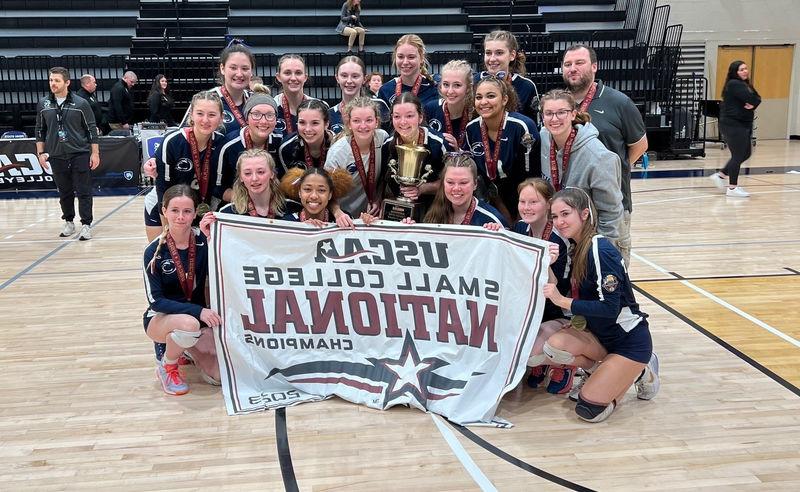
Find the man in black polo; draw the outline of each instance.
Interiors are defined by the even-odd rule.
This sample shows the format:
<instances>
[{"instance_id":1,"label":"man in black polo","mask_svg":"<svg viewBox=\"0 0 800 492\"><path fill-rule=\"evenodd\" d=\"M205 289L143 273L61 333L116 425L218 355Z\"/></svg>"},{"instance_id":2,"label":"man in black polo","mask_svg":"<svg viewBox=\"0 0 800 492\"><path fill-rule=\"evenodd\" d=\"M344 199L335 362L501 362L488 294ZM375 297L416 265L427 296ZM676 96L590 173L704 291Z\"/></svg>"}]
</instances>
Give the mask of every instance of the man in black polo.
<instances>
[{"instance_id":1,"label":"man in black polo","mask_svg":"<svg viewBox=\"0 0 800 492\"><path fill-rule=\"evenodd\" d=\"M577 44L566 49L562 62L563 78L565 83L582 109L590 114L592 124L598 129L600 141L611 151L619 155L621 163L621 189L623 197L624 215L617 247L625 260L626 267L630 265L631 240L630 230L632 206L631 187L631 164L636 162L648 149L646 130L641 114L631 99L626 95L595 80L598 65L596 52L590 46Z\"/></svg>"},{"instance_id":2,"label":"man in black polo","mask_svg":"<svg viewBox=\"0 0 800 492\"><path fill-rule=\"evenodd\" d=\"M95 117L96 125L98 129L98 134L102 134L102 129L104 126L104 116L100 105L96 97L96 91L97 85L95 77L90 74L83 74L80 79L81 88L75 93L79 96L87 100Z\"/></svg>"},{"instance_id":3,"label":"man in black polo","mask_svg":"<svg viewBox=\"0 0 800 492\"><path fill-rule=\"evenodd\" d=\"M108 119L109 125L112 130L117 130L121 129L130 130L133 123L134 111L133 101L130 89L138 82L138 77L134 72L130 71L124 73L123 77L112 87L109 102L109 110Z\"/></svg>"},{"instance_id":4,"label":"man in black polo","mask_svg":"<svg viewBox=\"0 0 800 492\"><path fill-rule=\"evenodd\" d=\"M75 231L73 220L75 216L74 200L77 195L82 226L79 235L80 240L91 240L92 204L91 171L99 166L99 138L93 112L88 102L84 99L69 92L68 88L70 83L69 72L64 67L54 67L49 70L49 86L52 93L38 102L35 131L37 151L40 165L47 170L52 163L54 179L59 192L62 217L65 223L59 237L70 237Z\"/></svg>"}]
</instances>

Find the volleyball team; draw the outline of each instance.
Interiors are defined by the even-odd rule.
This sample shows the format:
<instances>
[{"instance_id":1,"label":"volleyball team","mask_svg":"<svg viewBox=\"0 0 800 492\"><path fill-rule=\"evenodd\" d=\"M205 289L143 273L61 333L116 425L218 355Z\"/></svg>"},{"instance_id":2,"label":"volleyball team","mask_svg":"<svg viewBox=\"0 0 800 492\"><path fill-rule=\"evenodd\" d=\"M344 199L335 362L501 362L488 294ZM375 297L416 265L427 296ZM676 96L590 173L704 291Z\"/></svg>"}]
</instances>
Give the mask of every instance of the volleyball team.
<instances>
[{"instance_id":1,"label":"volleyball team","mask_svg":"<svg viewBox=\"0 0 800 492\"><path fill-rule=\"evenodd\" d=\"M659 389L658 360L654 353L646 315L638 308L623 257L616 247L623 210L619 161L597 138L589 117L568 90L553 90L539 98L533 82L525 76L525 57L512 33L494 30L484 40L485 71L474 73L467 61L449 61L435 79L429 71L424 42L414 34L403 35L395 45L391 61L398 75L377 87L360 57L345 56L334 72L343 97L333 107L303 93L308 74L303 58L289 53L280 59L275 78L282 91L274 98L261 83L250 87L255 67L253 54L243 45L231 45L220 54L220 86L194 95L181 128L167 134L154 160L144 166L157 184L145 200L145 225L150 242L143 261L149 308L143 317L146 334L155 342L157 377L166 393L179 396L190 390L179 365L195 363L206 381L218 385L219 373L210 329L221 324L221 315L209 308L207 293L209 228L219 214L231 214L351 228L357 218L368 224L380 218L383 199L403 196L418 203L421 222L478 226L495 231L506 229L550 242L550 280L545 289L545 315L530 357L527 385L573 398L578 417L591 423L607 419L633 384L639 399L651 400ZM388 172L388 161L398 158L399 145L425 147L432 174L418 187L397 185ZM574 187L568 176L579 176ZM403 221L413 228L413 217ZM567 50L588 50L582 45Z\"/></svg>"}]
</instances>

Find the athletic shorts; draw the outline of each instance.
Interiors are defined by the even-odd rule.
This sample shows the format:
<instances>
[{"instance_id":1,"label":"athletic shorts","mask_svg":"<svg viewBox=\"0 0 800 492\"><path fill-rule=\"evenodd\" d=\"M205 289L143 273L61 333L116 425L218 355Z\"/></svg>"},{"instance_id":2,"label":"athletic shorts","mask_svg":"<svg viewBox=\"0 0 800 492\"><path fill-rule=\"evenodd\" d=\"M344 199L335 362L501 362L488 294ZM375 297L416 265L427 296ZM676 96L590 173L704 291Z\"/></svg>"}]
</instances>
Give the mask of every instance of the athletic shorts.
<instances>
[{"instance_id":1,"label":"athletic shorts","mask_svg":"<svg viewBox=\"0 0 800 492\"><path fill-rule=\"evenodd\" d=\"M609 354L615 354L620 355L636 362L647 364L652 354L652 340L647 321L643 320L632 330L623 336L611 341L599 340Z\"/></svg>"},{"instance_id":2,"label":"athletic shorts","mask_svg":"<svg viewBox=\"0 0 800 492\"><path fill-rule=\"evenodd\" d=\"M145 195L144 206L144 222L145 226L161 227L162 225L160 213L160 207L158 207L158 202L156 190L154 188Z\"/></svg>"}]
</instances>

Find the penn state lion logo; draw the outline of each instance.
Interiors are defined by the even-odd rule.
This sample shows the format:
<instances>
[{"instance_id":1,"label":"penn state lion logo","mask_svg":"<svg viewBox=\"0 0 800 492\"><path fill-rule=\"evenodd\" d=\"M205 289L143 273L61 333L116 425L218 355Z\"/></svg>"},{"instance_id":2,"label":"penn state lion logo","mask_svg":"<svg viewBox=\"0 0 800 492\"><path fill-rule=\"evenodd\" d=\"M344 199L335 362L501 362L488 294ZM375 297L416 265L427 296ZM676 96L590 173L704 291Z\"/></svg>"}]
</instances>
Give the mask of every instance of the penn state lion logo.
<instances>
[{"instance_id":1,"label":"penn state lion logo","mask_svg":"<svg viewBox=\"0 0 800 492\"><path fill-rule=\"evenodd\" d=\"M168 275L175 273L176 269L174 262L170 259L167 259L161 263L161 269L163 274Z\"/></svg>"},{"instance_id":2,"label":"penn state lion logo","mask_svg":"<svg viewBox=\"0 0 800 492\"><path fill-rule=\"evenodd\" d=\"M601 284L604 291L612 293L618 288L619 282L616 276L609 274L604 277Z\"/></svg>"},{"instance_id":3,"label":"penn state lion logo","mask_svg":"<svg viewBox=\"0 0 800 492\"><path fill-rule=\"evenodd\" d=\"M476 142L470 146L470 151L473 155L478 156L482 156L485 154L483 144L480 142Z\"/></svg>"},{"instance_id":4,"label":"penn state lion logo","mask_svg":"<svg viewBox=\"0 0 800 492\"><path fill-rule=\"evenodd\" d=\"M354 162L351 162L353 163L349 163L346 167L346 169L351 175L355 175L358 174L358 169Z\"/></svg>"},{"instance_id":5,"label":"penn state lion logo","mask_svg":"<svg viewBox=\"0 0 800 492\"><path fill-rule=\"evenodd\" d=\"M286 127L286 123L284 119L282 118L277 118L275 126L275 131L278 133L282 133L285 131Z\"/></svg>"},{"instance_id":6,"label":"penn state lion logo","mask_svg":"<svg viewBox=\"0 0 800 492\"><path fill-rule=\"evenodd\" d=\"M176 171L188 172L193 170L193 161L189 158L183 158L179 159L175 165Z\"/></svg>"},{"instance_id":7,"label":"penn state lion logo","mask_svg":"<svg viewBox=\"0 0 800 492\"><path fill-rule=\"evenodd\" d=\"M233 122L235 118L232 112L231 112L227 110L223 111L223 120L224 124L228 124Z\"/></svg>"},{"instance_id":8,"label":"penn state lion logo","mask_svg":"<svg viewBox=\"0 0 800 492\"><path fill-rule=\"evenodd\" d=\"M438 132L442 132L442 122L437 119L431 119L429 122L429 127L434 130Z\"/></svg>"},{"instance_id":9,"label":"penn state lion logo","mask_svg":"<svg viewBox=\"0 0 800 492\"><path fill-rule=\"evenodd\" d=\"M331 131L338 134L339 133L342 131L343 131L344 127L342 124L338 123L331 125Z\"/></svg>"}]
</instances>

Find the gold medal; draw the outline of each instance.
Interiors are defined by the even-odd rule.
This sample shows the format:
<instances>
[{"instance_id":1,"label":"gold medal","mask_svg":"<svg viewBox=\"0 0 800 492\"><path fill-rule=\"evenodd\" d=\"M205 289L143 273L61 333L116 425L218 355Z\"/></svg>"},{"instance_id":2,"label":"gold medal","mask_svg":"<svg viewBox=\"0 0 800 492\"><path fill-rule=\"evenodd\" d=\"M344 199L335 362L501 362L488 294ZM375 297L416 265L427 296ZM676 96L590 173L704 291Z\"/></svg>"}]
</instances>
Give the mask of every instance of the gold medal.
<instances>
[{"instance_id":1,"label":"gold medal","mask_svg":"<svg viewBox=\"0 0 800 492\"><path fill-rule=\"evenodd\" d=\"M210 206L206 203L200 203L197 208L197 216L201 218L207 213L210 212Z\"/></svg>"},{"instance_id":2,"label":"gold medal","mask_svg":"<svg viewBox=\"0 0 800 492\"><path fill-rule=\"evenodd\" d=\"M587 327L587 321L585 317L580 315L576 315L571 318L571 324L576 330L580 331L584 331Z\"/></svg>"}]
</instances>

